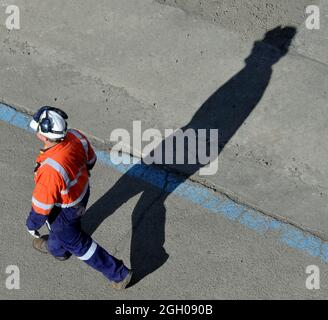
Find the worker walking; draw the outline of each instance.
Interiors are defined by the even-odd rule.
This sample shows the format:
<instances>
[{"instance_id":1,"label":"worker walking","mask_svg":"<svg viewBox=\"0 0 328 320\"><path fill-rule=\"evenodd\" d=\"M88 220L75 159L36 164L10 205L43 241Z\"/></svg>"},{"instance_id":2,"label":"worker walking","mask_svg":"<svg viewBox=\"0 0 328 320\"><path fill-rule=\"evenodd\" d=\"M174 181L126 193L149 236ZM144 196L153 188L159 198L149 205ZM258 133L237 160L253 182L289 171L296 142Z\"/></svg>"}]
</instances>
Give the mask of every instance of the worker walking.
<instances>
[{"instance_id":1,"label":"worker walking","mask_svg":"<svg viewBox=\"0 0 328 320\"><path fill-rule=\"evenodd\" d=\"M103 273L111 282L114 289L124 289L131 280L132 272L119 260L111 255L99 245L87 234L81 230L81 218L85 211L90 194L89 181L89 174L97 160L96 155L90 143L82 133L74 129L67 129L67 114L58 108L45 106L35 113L29 126L36 132L38 138L45 144L36 161L35 172L35 186L32 199L32 207L26 223L28 231L34 237L33 246L36 250L45 253L50 252L57 260L66 260L73 254L93 268ZM46 223L49 230L49 238L41 237L38 231Z\"/></svg>"}]
</instances>

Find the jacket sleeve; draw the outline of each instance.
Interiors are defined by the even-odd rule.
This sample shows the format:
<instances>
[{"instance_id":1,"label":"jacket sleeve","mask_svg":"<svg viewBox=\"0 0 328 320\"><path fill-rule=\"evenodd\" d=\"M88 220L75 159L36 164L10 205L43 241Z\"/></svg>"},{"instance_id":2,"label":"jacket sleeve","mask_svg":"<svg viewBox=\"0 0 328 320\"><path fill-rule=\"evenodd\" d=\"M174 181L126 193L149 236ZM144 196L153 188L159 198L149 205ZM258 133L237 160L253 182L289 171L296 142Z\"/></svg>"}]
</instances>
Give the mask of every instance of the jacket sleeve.
<instances>
[{"instance_id":1,"label":"jacket sleeve","mask_svg":"<svg viewBox=\"0 0 328 320\"><path fill-rule=\"evenodd\" d=\"M97 157L93 148L91 144L88 139L86 139L88 144L87 164L87 168L90 172L91 171L96 163L97 159Z\"/></svg>"},{"instance_id":2,"label":"jacket sleeve","mask_svg":"<svg viewBox=\"0 0 328 320\"><path fill-rule=\"evenodd\" d=\"M36 230L42 227L56 203L60 202L60 191L62 186L62 182L56 173L53 173L51 168L44 166L38 170L37 175L35 180L36 182L32 197L32 208L28 218L26 224L29 230Z\"/></svg>"},{"instance_id":3,"label":"jacket sleeve","mask_svg":"<svg viewBox=\"0 0 328 320\"><path fill-rule=\"evenodd\" d=\"M26 222L26 227L27 225L28 230L38 230L43 226L46 221L48 217L47 215L39 214L36 212L35 212L33 208L32 208Z\"/></svg>"}]
</instances>

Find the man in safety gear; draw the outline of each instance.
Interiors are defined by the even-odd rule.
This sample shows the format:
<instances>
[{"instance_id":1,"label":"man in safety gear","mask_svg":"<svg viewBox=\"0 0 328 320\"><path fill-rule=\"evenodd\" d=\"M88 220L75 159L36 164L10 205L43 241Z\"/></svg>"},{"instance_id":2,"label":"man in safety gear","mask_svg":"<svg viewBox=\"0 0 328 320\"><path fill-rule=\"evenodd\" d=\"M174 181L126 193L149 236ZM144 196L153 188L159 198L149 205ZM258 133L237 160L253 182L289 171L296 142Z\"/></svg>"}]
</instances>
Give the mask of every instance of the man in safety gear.
<instances>
[{"instance_id":1,"label":"man in safety gear","mask_svg":"<svg viewBox=\"0 0 328 320\"><path fill-rule=\"evenodd\" d=\"M81 230L81 218L85 211L90 193L89 184L89 174L97 160L96 155L89 141L80 131L73 129L67 129L67 114L58 108L44 106L35 113L29 127L37 133L37 137L44 143L44 147L37 158L35 168L35 186L32 199L32 207L26 223L28 231L34 237L33 246L36 250L45 253L49 252L59 260L66 260L73 254L93 268L103 273L111 282L114 289L124 289L131 280L132 272L119 260L111 255L94 241L91 237ZM49 237L41 237L38 231L46 223L49 230Z\"/></svg>"}]
</instances>

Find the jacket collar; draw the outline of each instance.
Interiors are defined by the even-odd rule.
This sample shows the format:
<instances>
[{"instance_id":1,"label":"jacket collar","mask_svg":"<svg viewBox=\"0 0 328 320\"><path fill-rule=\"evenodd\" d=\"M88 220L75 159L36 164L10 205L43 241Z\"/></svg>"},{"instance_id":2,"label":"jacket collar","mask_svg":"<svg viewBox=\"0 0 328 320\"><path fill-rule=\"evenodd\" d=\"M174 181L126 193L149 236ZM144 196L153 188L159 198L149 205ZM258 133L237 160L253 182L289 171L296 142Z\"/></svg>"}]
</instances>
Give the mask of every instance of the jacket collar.
<instances>
[{"instance_id":1,"label":"jacket collar","mask_svg":"<svg viewBox=\"0 0 328 320\"><path fill-rule=\"evenodd\" d=\"M42 162L48 158L51 157L59 152L66 146L68 141L67 140L65 136L65 139L57 144L53 146L46 149L40 149L40 152L37 158L37 162Z\"/></svg>"}]
</instances>

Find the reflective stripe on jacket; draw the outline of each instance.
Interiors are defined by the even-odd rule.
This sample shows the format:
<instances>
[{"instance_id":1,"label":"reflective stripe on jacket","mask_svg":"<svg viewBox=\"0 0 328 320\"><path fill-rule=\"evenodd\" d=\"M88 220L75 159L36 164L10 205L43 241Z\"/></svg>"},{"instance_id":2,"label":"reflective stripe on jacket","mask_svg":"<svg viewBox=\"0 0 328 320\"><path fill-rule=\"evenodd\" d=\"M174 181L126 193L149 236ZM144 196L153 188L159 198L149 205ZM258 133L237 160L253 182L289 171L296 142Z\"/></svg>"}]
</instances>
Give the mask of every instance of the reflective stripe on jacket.
<instances>
[{"instance_id":1,"label":"reflective stripe on jacket","mask_svg":"<svg viewBox=\"0 0 328 320\"><path fill-rule=\"evenodd\" d=\"M88 167L92 167L96 161L96 155L88 140L82 133L75 129L70 129L67 134L64 140L48 150L41 152L37 159L37 169L35 175L35 187L32 198L32 207L35 212L44 215L48 215L54 206L58 206L64 208L72 207L81 202L87 191L89 183L89 178Z\"/></svg>"}]
</instances>

